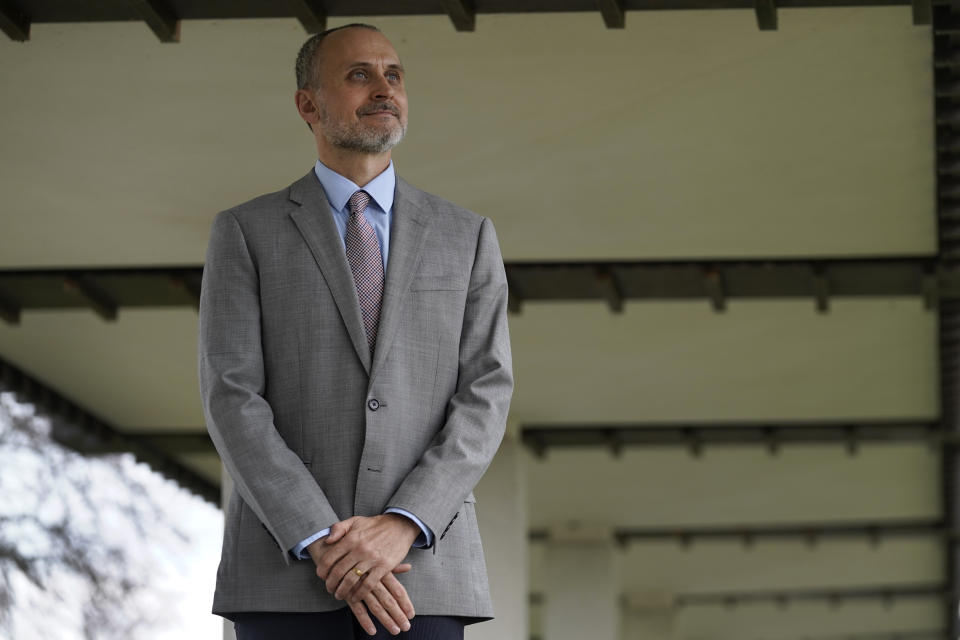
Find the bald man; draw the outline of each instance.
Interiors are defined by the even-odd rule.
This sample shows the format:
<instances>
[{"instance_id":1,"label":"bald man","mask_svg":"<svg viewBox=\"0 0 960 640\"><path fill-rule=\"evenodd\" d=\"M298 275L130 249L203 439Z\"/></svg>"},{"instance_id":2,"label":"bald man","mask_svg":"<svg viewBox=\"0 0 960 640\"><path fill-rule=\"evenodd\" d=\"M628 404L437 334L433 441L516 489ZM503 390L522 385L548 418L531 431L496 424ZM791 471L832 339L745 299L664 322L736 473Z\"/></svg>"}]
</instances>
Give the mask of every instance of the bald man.
<instances>
[{"instance_id":1,"label":"bald man","mask_svg":"<svg viewBox=\"0 0 960 640\"><path fill-rule=\"evenodd\" d=\"M213 224L204 272L200 309L199 365L201 393L209 432L236 487L228 506L213 612L233 620L239 640L275 638L313 640L395 635L421 640L462 638L464 625L493 617L472 492L502 440L513 383L506 316L507 284L494 228L489 220L406 184L395 172L391 154L408 127L405 70L392 44L373 26L355 23L310 37L297 55L295 106L315 138L318 160L308 173L288 187L218 213Z\"/></svg>"}]
</instances>

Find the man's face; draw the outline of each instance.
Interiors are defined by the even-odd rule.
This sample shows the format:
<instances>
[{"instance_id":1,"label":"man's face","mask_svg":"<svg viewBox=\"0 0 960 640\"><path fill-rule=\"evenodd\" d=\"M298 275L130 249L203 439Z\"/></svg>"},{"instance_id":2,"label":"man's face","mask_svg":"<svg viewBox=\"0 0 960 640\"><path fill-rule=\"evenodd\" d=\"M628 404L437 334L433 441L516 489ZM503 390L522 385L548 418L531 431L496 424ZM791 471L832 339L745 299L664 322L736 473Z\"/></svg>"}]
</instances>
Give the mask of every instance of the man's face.
<instances>
[{"instance_id":1,"label":"man's face","mask_svg":"<svg viewBox=\"0 0 960 640\"><path fill-rule=\"evenodd\" d=\"M329 35L321 45L320 86L316 93L321 133L328 143L335 147L366 153L379 154L390 149L402 140L407 124L407 99L404 84L404 72L397 55L389 41L379 32L362 28L348 28Z\"/></svg>"}]
</instances>

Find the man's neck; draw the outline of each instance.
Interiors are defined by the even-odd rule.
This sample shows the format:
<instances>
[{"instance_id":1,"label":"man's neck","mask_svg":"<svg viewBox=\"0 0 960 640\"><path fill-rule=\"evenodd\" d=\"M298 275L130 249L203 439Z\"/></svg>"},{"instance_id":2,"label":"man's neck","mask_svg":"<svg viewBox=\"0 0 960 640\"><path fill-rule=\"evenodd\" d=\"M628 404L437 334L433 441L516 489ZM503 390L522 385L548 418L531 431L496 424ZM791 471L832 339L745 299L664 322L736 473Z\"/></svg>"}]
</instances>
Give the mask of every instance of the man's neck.
<instances>
[{"instance_id":1,"label":"man's neck","mask_svg":"<svg viewBox=\"0 0 960 640\"><path fill-rule=\"evenodd\" d=\"M360 187L364 186L379 175L389 166L391 159L391 154L389 150L381 154L365 154L339 149L319 149L319 159L326 167L347 178Z\"/></svg>"}]
</instances>

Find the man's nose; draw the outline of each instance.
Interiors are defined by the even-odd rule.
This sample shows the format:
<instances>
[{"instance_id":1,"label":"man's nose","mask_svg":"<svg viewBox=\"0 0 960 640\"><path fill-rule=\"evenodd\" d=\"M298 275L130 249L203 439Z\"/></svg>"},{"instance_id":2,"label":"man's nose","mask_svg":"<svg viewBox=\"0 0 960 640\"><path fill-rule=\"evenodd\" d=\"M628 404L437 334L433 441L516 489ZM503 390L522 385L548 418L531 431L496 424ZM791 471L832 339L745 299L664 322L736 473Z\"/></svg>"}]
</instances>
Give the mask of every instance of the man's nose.
<instances>
[{"instance_id":1,"label":"man's nose","mask_svg":"<svg viewBox=\"0 0 960 640\"><path fill-rule=\"evenodd\" d=\"M384 75L378 75L375 83L372 88L372 96L377 99L387 99L393 96L393 88L392 86Z\"/></svg>"}]
</instances>

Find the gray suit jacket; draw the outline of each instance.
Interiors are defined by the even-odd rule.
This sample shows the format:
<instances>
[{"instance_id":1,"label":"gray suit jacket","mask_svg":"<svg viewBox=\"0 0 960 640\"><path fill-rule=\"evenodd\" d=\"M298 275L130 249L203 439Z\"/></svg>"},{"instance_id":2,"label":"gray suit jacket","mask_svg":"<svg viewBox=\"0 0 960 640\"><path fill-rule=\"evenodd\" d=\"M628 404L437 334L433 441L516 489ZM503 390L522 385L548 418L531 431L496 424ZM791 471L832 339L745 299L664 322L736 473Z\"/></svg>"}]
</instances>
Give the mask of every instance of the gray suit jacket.
<instances>
[{"instance_id":1,"label":"gray suit jacket","mask_svg":"<svg viewBox=\"0 0 960 640\"><path fill-rule=\"evenodd\" d=\"M222 615L255 611L326 611L345 606L327 593L311 561L294 561L288 552L297 542L351 515L375 516L388 507L404 508L419 517L437 536L433 550L412 549L407 558L414 570L400 577L419 614L490 618L492 610L472 491L492 459L502 438L513 383L506 315L507 283L492 222L397 180L390 245L378 339L371 359L363 327L355 286L322 186L312 170L289 187L219 213L213 224L203 277L200 307L199 360L200 388L208 430L236 487L228 506L213 611Z\"/></svg>"}]
</instances>

